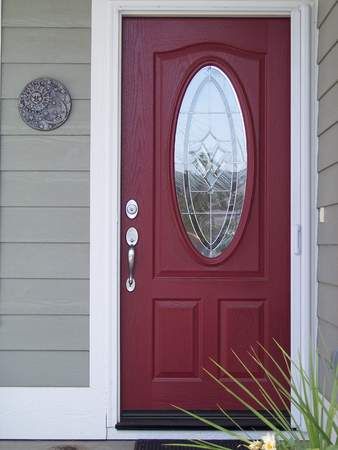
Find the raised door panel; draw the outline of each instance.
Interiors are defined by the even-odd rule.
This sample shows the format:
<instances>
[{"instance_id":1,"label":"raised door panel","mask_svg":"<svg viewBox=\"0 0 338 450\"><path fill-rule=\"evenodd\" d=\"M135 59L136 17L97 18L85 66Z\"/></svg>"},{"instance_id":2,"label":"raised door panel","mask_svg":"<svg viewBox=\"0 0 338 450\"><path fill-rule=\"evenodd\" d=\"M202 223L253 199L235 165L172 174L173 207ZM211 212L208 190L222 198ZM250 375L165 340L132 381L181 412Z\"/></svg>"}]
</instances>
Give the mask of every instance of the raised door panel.
<instances>
[{"instance_id":1,"label":"raised door panel","mask_svg":"<svg viewBox=\"0 0 338 450\"><path fill-rule=\"evenodd\" d=\"M199 311L199 301L182 299L172 300L168 299L164 300L156 300L154 302L154 314L153 318L154 336L154 380L161 378L168 379L199 378L200 366L200 345L201 335Z\"/></svg>"},{"instance_id":2,"label":"raised door panel","mask_svg":"<svg viewBox=\"0 0 338 450\"><path fill-rule=\"evenodd\" d=\"M260 194L264 192L265 174L259 167L264 167L264 123L259 115L251 112L264 108L264 54L246 52L218 44L197 45L169 52L157 53L155 60L155 149L154 153L156 181L155 200L155 238L154 273L157 277L197 276L201 277L248 276L260 277L264 275L265 222L264 217L264 197ZM178 114L187 86L196 72L207 64L212 64L220 68L230 79L238 96L245 123L248 156L247 183L242 218L234 240L228 249L217 258L207 260L199 255L192 247L186 236L177 204L175 188L174 160L175 134ZM162 236L170 236L170 247ZM258 166L256 175L254 166Z\"/></svg>"}]
</instances>

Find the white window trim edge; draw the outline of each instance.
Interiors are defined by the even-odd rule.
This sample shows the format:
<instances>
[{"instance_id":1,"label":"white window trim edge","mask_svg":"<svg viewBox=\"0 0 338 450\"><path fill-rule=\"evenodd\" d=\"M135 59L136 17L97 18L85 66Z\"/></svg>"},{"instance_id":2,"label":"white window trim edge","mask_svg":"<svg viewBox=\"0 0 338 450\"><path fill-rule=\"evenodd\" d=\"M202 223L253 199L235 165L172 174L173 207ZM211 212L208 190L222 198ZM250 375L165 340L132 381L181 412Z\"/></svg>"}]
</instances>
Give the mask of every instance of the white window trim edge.
<instances>
[{"instance_id":1,"label":"white window trim edge","mask_svg":"<svg viewBox=\"0 0 338 450\"><path fill-rule=\"evenodd\" d=\"M291 228L293 235L297 225L302 225L302 255L294 255L294 240L292 240L292 287L292 353L294 357L300 348L305 364L312 345L313 332L316 328L316 315L310 304L310 298L316 299L315 264L316 232L316 192L310 180L317 180L315 156L317 146L315 135L317 124L316 83L316 70L315 58L317 45L316 28L316 0L244 0L240 1L226 0L92 0L92 68L91 91L91 149L90 278L90 388L0 388L0 439L103 439L178 438L219 437L218 433L210 431L119 431L114 428L119 416L119 244L120 178L120 65L121 15L142 15L257 16L291 16L292 61L291 66L292 103L291 148L292 155L291 182L292 197Z\"/></svg>"}]
</instances>

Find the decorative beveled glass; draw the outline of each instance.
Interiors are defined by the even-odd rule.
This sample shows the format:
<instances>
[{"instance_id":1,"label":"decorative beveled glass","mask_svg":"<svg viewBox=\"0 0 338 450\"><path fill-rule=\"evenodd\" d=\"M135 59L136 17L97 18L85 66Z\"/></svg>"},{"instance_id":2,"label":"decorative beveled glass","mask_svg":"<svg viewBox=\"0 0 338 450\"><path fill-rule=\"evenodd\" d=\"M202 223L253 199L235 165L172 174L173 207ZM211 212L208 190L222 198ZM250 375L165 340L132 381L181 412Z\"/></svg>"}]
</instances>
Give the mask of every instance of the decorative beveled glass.
<instances>
[{"instance_id":1,"label":"decorative beveled glass","mask_svg":"<svg viewBox=\"0 0 338 450\"><path fill-rule=\"evenodd\" d=\"M174 163L176 192L180 213L185 230L192 244L201 255L210 258L218 257L231 243L236 233L241 218L245 195L247 176L247 143L243 115L234 86L224 72L216 66L209 65L202 68L193 76L186 89L179 111L175 136L175 152Z\"/></svg>"}]
</instances>

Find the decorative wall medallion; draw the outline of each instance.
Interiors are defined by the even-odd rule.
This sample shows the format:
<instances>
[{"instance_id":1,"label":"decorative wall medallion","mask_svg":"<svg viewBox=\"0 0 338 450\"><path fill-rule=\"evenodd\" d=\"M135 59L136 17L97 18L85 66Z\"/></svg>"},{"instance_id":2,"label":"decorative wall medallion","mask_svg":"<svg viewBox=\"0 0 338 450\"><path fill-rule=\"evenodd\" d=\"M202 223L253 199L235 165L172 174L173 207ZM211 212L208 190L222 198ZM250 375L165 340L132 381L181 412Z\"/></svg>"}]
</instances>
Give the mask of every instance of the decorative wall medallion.
<instances>
[{"instance_id":1,"label":"decorative wall medallion","mask_svg":"<svg viewBox=\"0 0 338 450\"><path fill-rule=\"evenodd\" d=\"M31 128L43 131L47 131L55 129L61 126L68 119L71 109L71 98L69 93L65 86L60 81L49 78L38 78L28 83L23 90L19 97L18 109L22 119Z\"/></svg>"}]
</instances>

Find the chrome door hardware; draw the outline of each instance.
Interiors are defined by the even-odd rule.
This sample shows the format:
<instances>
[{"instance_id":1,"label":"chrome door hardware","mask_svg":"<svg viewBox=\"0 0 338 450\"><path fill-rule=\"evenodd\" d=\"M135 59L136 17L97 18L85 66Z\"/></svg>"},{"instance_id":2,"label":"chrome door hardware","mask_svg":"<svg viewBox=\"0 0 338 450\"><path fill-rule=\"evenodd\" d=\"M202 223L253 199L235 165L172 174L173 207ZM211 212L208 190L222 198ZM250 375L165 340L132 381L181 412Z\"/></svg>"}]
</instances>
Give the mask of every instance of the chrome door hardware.
<instances>
[{"instance_id":1,"label":"chrome door hardware","mask_svg":"<svg viewBox=\"0 0 338 450\"><path fill-rule=\"evenodd\" d=\"M138 233L135 227L130 227L126 233L126 241L129 247L128 250L128 263L129 275L126 281L126 288L128 292L132 292L135 290L136 284L134 276L135 256L135 247L138 241Z\"/></svg>"},{"instance_id":2,"label":"chrome door hardware","mask_svg":"<svg viewBox=\"0 0 338 450\"><path fill-rule=\"evenodd\" d=\"M130 246L134 246L137 244L138 240L138 232L136 228L132 227L129 227L126 233L126 240L128 245Z\"/></svg>"},{"instance_id":3,"label":"chrome door hardware","mask_svg":"<svg viewBox=\"0 0 338 450\"><path fill-rule=\"evenodd\" d=\"M302 251L302 228L300 224L298 224L295 226L294 237L294 251L295 255L301 255Z\"/></svg>"},{"instance_id":4,"label":"chrome door hardware","mask_svg":"<svg viewBox=\"0 0 338 450\"><path fill-rule=\"evenodd\" d=\"M126 287L129 293L130 292L134 291L136 284L134 277L133 270L134 272L135 254L135 250L134 246L130 246L128 250L128 260L129 272L129 276L127 280L126 281Z\"/></svg>"},{"instance_id":5,"label":"chrome door hardware","mask_svg":"<svg viewBox=\"0 0 338 450\"><path fill-rule=\"evenodd\" d=\"M126 214L128 218L133 219L137 216L138 212L138 206L137 202L133 199L131 199L127 202L126 207Z\"/></svg>"}]
</instances>

